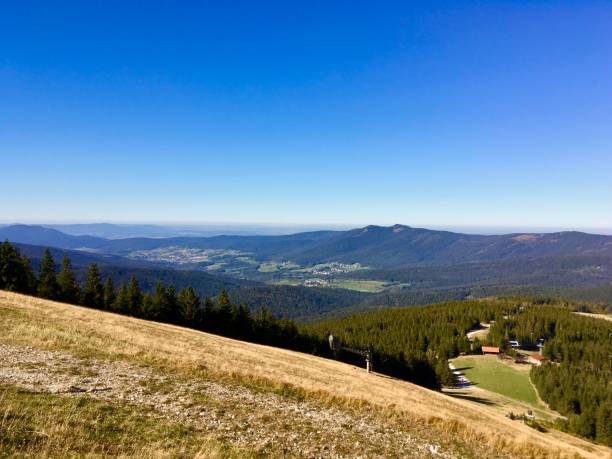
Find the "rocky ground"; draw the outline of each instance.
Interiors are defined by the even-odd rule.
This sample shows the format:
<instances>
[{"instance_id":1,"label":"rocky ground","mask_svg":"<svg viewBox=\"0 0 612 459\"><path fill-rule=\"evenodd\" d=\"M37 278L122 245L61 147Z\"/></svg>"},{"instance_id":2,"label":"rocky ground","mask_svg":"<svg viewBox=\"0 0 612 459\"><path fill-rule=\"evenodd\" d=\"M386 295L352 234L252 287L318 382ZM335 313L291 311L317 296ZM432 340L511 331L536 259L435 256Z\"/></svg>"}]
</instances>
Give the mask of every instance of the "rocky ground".
<instances>
[{"instance_id":1,"label":"rocky ground","mask_svg":"<svg viewBox=\"0 0 612 459\"><path fill-rule=\"evenodd\" d=\"M122 361L107 361L77 358L68 353L0 343L0 383L14 385L30 391L57 394L68 397L85 396L116 404L127 403L149 408L151 415L170 418L211 433L221 440L237 446L264 452L268 451L296 457L436 457L447 458L460 456L440 445L419 439L398 427L362 410L344 410L289 394L283 395L205 379L185 379L178 376L162 374L150 368Z\"/></svg>"}]
</instances>

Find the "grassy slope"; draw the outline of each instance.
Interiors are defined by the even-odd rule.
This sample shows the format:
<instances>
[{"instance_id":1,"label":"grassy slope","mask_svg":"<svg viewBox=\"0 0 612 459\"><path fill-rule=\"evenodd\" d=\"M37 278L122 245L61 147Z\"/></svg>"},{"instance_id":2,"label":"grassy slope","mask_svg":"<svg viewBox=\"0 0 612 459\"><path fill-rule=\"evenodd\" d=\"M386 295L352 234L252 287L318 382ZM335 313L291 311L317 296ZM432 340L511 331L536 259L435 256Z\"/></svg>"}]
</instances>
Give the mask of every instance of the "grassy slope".
<instances>
[{"instance_id":1,"label":"grassy slope","mask_svg":"<svg viewBox=\"0 0 612 459\"><path fill-rule=\"evenodd\" d=\"M368 375L362 370L342 363L279 349L246 343L172 326L154 323L4 292L0 292L0 343L22 344L44 349L62 349L78 356L139 363L184 378L201 378L241 385L265 392L280 393L307 401L311 400L360 414L380 416L384 421L412 429L409 435L424 436L471 457L610 457L610 449L555 431L540 433L487 407L427 390L409 383L377 375Z\"/></svg>"},{"instance_id":2,"label":"grassy slope","mask_svg":"<svg viewBox=\"0 0 612 459\"><path fill-rule=\"evenodd\" d=\"M470 382L479 387L529 404L534 406L538 406L538 398L535 390L529 380L529 374L525 371L519 371L503 363L495 356L482 355L484 356L463 356L453 360L453 363L457 369L464 373Z\"/></svg>"},{"instance_id":3,"label":"grassy slope","mask_svg":"<svg viewBox=\"0 0 612 459\"><path fill-rule=\"evenodd\" d=\"M41 457L63 457L88 454L113 456L130 455L141 457L162 456L231 456L239 453L206 435L180 423L152 418L149 409L133 406L116 406L84 397L69 398L63 396L28 392L0 385L0 456L5 457L15 456L18 451L22 455Z\"/></svg>"}]
</instances>

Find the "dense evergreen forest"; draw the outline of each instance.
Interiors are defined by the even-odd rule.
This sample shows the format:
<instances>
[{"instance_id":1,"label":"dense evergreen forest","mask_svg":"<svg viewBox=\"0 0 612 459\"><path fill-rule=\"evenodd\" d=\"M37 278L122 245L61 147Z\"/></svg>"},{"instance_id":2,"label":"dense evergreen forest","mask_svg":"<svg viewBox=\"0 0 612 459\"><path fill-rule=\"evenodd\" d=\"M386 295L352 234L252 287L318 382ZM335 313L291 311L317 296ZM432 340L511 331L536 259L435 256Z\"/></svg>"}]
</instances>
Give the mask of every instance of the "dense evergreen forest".
<instances>
[{"instance_id":1,"label":"dense evergreen forest","mask_svg":"<svg viewBox=\"0 0 612 459\"><path fill-rule=\"evenodd\" d=\"M554 304L541 304L536 307L515 308L504 320L498 322L490 328L489 338L492 343L504 345L509 339L517 340L525 345L534 345L534 340L541 338L546 339L542 354L550 360L531 370L531 378L537 388L540 395L551 407L567 417L567 421L562 421L558 424L562 429L612 446L612 322L573 314L570 308L558 306Z\"/></svg>"},{"instance_id":2,"label":"dense evergreen forest","mask_svg":"<svg viewBox=\"0 0 612 459\"><path fill-rule=\"evenodd\" d=\"M490 321L502 316L506 308L512 307L512 301L459 301L422 307L381 309L344 318L316 323L305 326L303 330L322 339L330 333L337 334L348 347L372 348L374 355L374 367L428 386L437 384L450 385L454 383L453 375L448 367L448 359L470 351L470 344L465 335L466 330L477 327L480 322Z\"/></svg>"},{"instance_id":3,"label":"dense evergreen forest","mask_svg":"<svg viewBox=\"0 0 612 459\"><path fill-rule=\"evenodd\" d=\"M306 326L305 331L321 338L331 332L339 336L348 347L372 348L375 358L375 368L427 385L432 378L444 384L453 384L453 377L447 366L447 359L458 356L462 352L478 352L480 345L477 340L472 345L466 338L466 331L479 327L479 323L494 322L487 338L487 344L499 346L509 353L513 352L509 344L509 340L517 340L525 347L536 349L537 340L543 338L545 342L543 353L551 362L532 369L531 377L541 397L554 409L569 418L558 425L562 429L608 445L612 443L612 322L578 315L572 311L590 312L591 306L574 304L561 300L547 300L529 301L519 299L490 299L451 302L423 307L384 309ZM419 365L434 371L434 376L420 369Z\"/></svg>"}]
</instances>

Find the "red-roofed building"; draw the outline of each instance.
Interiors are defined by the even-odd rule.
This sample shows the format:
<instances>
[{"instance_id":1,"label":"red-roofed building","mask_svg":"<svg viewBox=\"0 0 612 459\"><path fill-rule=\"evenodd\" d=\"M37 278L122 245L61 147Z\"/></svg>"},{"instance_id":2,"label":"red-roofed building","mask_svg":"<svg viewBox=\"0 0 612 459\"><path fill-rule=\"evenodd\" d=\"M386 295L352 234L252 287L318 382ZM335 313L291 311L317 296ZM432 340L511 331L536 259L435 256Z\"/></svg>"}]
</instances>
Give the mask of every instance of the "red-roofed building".
<instances>
[{"instance_id":1,"label":"red-roofed building","mask_svg":"<svg viewBox=\"0 0 612 459\"><path fill-rule=\"evenodd\" d=\"M482 347L482 353L485 354L489 354L496 355L500 353L499 347L483 346Z\"/></svg>"}]
</instances>

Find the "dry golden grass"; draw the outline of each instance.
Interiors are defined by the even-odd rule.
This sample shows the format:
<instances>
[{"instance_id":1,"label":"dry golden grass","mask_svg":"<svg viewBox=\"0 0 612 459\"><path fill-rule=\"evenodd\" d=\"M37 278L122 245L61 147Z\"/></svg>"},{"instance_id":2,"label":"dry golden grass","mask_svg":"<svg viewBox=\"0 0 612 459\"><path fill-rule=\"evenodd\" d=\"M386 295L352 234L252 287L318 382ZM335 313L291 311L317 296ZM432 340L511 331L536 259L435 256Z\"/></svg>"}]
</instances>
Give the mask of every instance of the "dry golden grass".
<instances>
[{"instance_id":1,"label":"dry golden grass","mask_svg":"<svg viewBox=\"0 0 612 459\"><path fill-rule=\"evenodd\" d=\"M228 445L219 443L208 434L194 430L175 422L150 416L150 411L132 406L113 406L84 397L72 398L46 394L24 392L11 387L0 386L0 457L68 457L75 456L108 457L126 456L158 458L185 457L216 458L241 456L240 451L234 451Z\"/></svg>"},{"instance_id":2,"label":"dry golden grass","mask_svg":"<svg viewBox=\"0 0 612 459\"><path fill-rule=\"evenodd\" d=\"M464 444L485 447L492 454L515 457L612 458L611 449L553 430L544 434L504 416L495 409L428 390L410 383L375 374L368 374L362 369L338 362L281 349L247 343L165 324L159 324L108 313L0 291L0 341L25 344L36 347L66 349L77 355L124 359L142 362L171 371L194 375L204 371L208 377L233 380L271 390L286 388L293 392L327 401L334 404L378 410L388 418L423 426L446 438L453 437Z\"/></svg>"}]
</instances>

